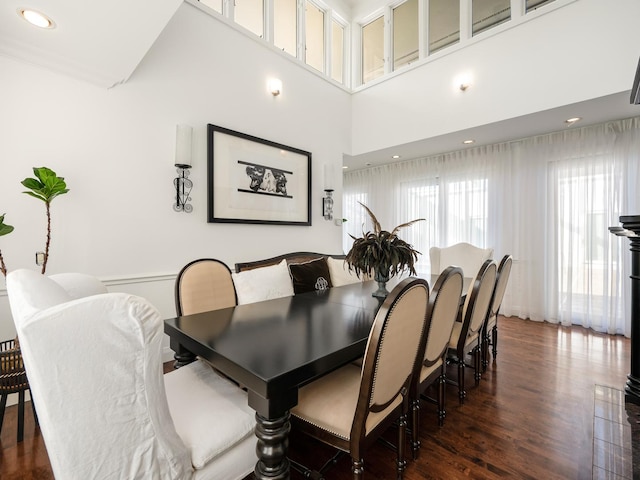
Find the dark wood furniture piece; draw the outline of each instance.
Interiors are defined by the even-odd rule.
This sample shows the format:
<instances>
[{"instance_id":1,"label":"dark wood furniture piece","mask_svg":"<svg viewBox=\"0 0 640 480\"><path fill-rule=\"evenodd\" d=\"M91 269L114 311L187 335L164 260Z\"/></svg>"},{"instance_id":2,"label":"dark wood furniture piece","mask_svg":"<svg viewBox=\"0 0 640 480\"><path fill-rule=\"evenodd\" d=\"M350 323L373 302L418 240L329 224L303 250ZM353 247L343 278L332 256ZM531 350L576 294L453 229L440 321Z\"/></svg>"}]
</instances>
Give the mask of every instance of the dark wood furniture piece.
<instances>
[{"instance_id":1,"label":"dark wood furniture piece","mask_svg":"<svg viewBox=\"0 0 640 480\"><path fill-rule=\"evenodd\" d=\"M178 348L183 358L201 356L226 375L247 388L249 405L256 411L256 428L258 460L254 475L260 480L289 478L290 465L286 455L290 428L290 409L297 404L299 387L356 359L363 355L372 323L381 302L370 294L378 287L373 280L329 289L169 319L165 320L165 333L170 337L172 349ZM393 287L398 281L392 278L388 286ZM471 280L465 279L467 286Z\"/></svg>"},{"instance_id":2,"label":"dark wood furniture piece","mask_svg":"<svg viewBox=\"0 0 640 480\"><path fill-rule=\"evenodd\" d=\"M239 272L247 270L279 264L284 258L287 262L287 264L294 263L302 263L323 258L330 257L340 259L344 259L346 255L333 255L310 252L293 252L257 261L235 263L235 271Z\"/></svg>"},{"instance_id":3,"label":"dark wood furniture piece","mask_svg":"<svg viewBox=\"0 0 640 480\"><path fill-rule=\"evenodd\" d=\"M15 340L7 340L0 342L0 432L2 428L8 395L14 393L18 393L18 418L17 441L22 443L24 435L24 420L25 392L30 389L24 366L20 347L16 344ZM38 421L34 405L31 401L35 421L37 426Z\"/></svg>"},{"instance_id":4,"label":"dark wood furniture piece","mask_svg":"<svg viewBox=\"0 0 640 480\"><path fill-rule=\"evenodd\" d=\"M609 227L610 232L619 236L628 237L630 241L631 259L631 309L630 313L631 317L631 359L630 372L627 378L625 389L625 401L640 405L640 215L632 215L630 216L620 216L619 219L622 226Z\"/></svg>"}]
</instances>

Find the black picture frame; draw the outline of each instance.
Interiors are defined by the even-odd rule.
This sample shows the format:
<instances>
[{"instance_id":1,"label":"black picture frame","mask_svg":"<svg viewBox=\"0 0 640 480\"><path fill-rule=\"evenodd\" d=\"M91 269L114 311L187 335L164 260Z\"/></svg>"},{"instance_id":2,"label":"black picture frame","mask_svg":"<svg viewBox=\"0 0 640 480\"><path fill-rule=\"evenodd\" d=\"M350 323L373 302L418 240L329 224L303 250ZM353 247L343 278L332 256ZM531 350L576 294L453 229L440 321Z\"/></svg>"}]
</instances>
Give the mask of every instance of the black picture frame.
<instances>
[{"instance_id":1,"label":"black picture frame","mask_svg":"<svg viewBox=\"0 0 640 480\"><path fill-rule=\"evenodd\" d=\"M311 226L311 153L306 151L281 144L208 123L207 130L208 175L208 223L239 223Z\"/></svg>"}]
</instances>

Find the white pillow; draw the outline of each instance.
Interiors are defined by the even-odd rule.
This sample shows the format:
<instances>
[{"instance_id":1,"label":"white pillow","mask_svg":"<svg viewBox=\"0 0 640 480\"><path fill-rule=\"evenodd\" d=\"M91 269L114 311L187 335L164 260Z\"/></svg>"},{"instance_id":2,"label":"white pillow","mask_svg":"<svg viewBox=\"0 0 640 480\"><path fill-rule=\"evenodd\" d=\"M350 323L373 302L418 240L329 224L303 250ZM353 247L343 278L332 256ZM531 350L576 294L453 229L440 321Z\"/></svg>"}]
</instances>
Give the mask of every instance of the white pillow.
<instances>
[{"instance_id":1,"label":"white pillow","mask_svg":"<svg viewBox=\"0 0 640 480\"><path fill-rule=\"evenodd\" d=\"M235 287L238 300L238 304L244 304L258 302L260 301L294 295L292 282L287 265L286 260L282 260L279 264L271 266L257 268L237 273L231 273Z\"/></svg>"},{"instance_id":2,"label":"white pillow","mask_svg":"<svg viewBox=\"0 0 640 480\"><path fill-rule=\"evenodd\" d=\"M361 280L355 273L355 271L350 271L349 268L344 259L337 259L330 257L328 259L328 263L332 286L337 287L360 282Z\"/></svg>"}]
</instances>

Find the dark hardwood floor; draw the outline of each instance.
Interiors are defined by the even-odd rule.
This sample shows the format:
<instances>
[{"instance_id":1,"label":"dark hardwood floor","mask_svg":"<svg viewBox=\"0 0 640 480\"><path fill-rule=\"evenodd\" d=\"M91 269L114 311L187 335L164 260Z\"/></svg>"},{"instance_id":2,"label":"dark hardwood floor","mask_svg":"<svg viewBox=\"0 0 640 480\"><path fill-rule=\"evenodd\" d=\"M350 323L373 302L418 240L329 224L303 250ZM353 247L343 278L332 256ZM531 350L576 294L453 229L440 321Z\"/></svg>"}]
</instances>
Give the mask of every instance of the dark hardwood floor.
<instances>
[{"instance_id":1,"label":"dark hardwood floor","mask_svg":"<svg viewBox=\"0 0 640 480\"><path fill-rule=\"evenodd\" d=\"M579 327L563 327L511 318L501 318L497 360L490 365L479 386L475 388L471 373L466 404L459 406L455 387L447 386L447 415L444 427L437 427L435 406L423 402L421 428L422 451L418 462L409 461L404 479L559 479L626 478L609 459L631 450L631 444L616 450L614 444L594 437L594 424L598 430L604 419L597 418L602 408L597 392L608 386L607 392L623 391L630 363L630 341L622 337L604 335ZM25 437L22 443L16 444L16 419L17 407L8 407L0 439L0 478L4 480L53 479L46 451L40 432L35 429L31 412L27 406ZM292 431L290 457L318 469L332 454L332 450ZM394 479L394 453L382 444L375 444L365 457L365 474L367 479ZM324 476L332 480L351 479L349 457L344 457ZM610 407L619 413L620 406L615 404L622 396L616 395ZM302 475L293 472L292 479L303 479ZM395 432L389 432L389 439L395 439ZM624 442L630 442L630 436L625 436Z\"/></svg>"}]
</instances>

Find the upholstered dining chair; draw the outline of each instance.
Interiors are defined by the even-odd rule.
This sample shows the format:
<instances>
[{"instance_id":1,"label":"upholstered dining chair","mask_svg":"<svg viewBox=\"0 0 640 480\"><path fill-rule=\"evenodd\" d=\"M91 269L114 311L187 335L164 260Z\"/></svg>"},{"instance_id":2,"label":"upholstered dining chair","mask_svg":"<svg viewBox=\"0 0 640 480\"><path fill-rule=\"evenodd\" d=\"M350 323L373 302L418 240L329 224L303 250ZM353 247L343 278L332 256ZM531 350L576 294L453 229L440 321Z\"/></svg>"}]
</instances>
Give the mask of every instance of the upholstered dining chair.
<instances>
[{"instance_id":1,"label":"upholstered dining chair","mask_svg":"<svg viewBox=\"0 0 640 480\"><path fill-rule=\"evenodd\" d=\"M413 459L417 459L420 447L419 436L420 419L419 415L421 398L431 399L422 396L430 385L437 384L437 397L438 421L439 425L443 425L445 413L446 352L454 325L458 314L463 286L463 273L459 267L447 267L440 275L434 285L430 295L427 310L425 329L419 350L419 358L414 371L410 392L411 402L411 430Z\"/></svg>"},{"instance_id":2,"label":"upholstered dining chair","mask_svg":"<svg viewBox=\"0 0 640 480\"><path fill-rule=\"evenodd\" d=\"M454 265L462 268L464 277L472 278L480 268L484 261L492 258L493 254L493 248L481 248L465 242L461 242L447 247L431 247L429 251L431 267L431 273L436 275L442 272L447 266Z\"/></svg>"},{"instance_id":3,"label":"upholstered dining chair","mask_svg":"<svg viewBox=\"0 0 640 480\"><path fill-rule=\"evenodd\" d=\"M163 323L157 310L143 298L123 293L106 293L82 297L81 288L72 293L50 278L30 270L16 270L7 275L7 290L11 309L20 340L26 370L37 409L42 433L55 477L67 479L210 479L242 479L253 470L256 462L254 427L254 413L247 405L246 393L215 373L210 367L198 361L162 376Z\"/></svg>"},{"instance_id":4,"label":"upholstered dining chair","mask_svg":"<svg viewBox=\"0 0 640 480\"><path fill-rule=\"evenodd\" d=\"M299 391L298 404L291 410L293 427L351 455L353 479L362 479L364 474L364 451L395 422L399 424L396 466L397 477L402 478L406 463L405 458L406 424L409 406L408 392L423 332L428 298L428 283L423 279L407 278L398 284L384 301L376 315L368 340L362 367L349 364L302 387Z\"/></svg>"},{"instance_id":5,"label":"upholstered dining chair","mask_svg":"<svg viewBox=\"0 0 640 480\"><path fill-rule=\"evenodd\" d=\"M489 359L489 346L491 346L494 360L497 354L498 327L497 323L499 313L510 275L513 260L511 255L505 255L501 261L497 271L496 285L494 290L488 317L483 327L482 337L483 341L482 354L483 360L483 371L486 371Z\"/></svg>"},{"instance_id":6,"label":"upholstered dining chair","mask_svg":"<svg viewBox=\"0 0 640 480\"><path fill-rule=\"evenodd\" d=\"M473 358L474 377L477 386L481 377L481 350L482 346L481 333L483 325L486 321L495 284L496 276L496 264L491 260L486 260L481 266L467 295L463 309L461 322L455 322L448 347L447 356L447 362L457 364L457 382L460 404L464 403L466 395L465 380L466 357L469 353ZM452 383L451 379L447 378L448 382Z\"/></svg>"},{"instance_id":7,"label":"upholstered dining chair","mask_svg":"<svg viewBox=\"0 0 640 480\"><path fill-rule=\"evenodd\" d=\"M175 283L175 296L176 312L178 316L187 315L234 306L238 303L231 271L225 263L219 260L210 258L203 258L191 262L184 266L178 274Z\"/></svg>"}]
</instances>

